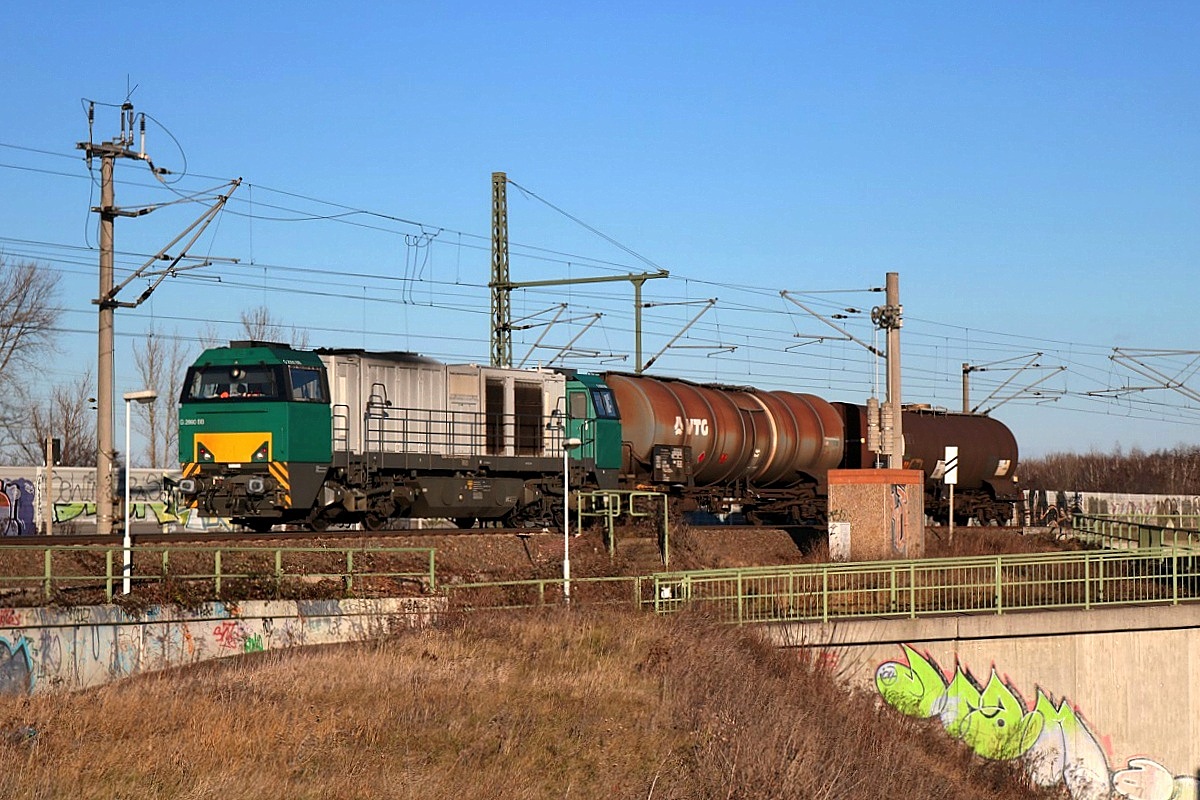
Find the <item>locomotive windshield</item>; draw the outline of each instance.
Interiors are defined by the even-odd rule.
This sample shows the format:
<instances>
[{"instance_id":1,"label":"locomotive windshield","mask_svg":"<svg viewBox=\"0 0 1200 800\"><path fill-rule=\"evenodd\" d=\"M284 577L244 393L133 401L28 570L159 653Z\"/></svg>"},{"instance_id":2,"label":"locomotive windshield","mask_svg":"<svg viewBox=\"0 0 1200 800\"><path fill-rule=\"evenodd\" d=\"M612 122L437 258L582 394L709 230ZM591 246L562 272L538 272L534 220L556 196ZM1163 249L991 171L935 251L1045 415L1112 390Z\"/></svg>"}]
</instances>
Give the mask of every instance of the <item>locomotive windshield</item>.
<instances>
[{"instance_id":1,"label":"locomotive windshield","mask_svg":"<svg viewBox=\"0 0 1200 800\"><path fill-rule=\"evenodd\" d=\"M192 367L186 379L182 402L251 398L256 399L284 399L280 391L281 377L279 367L255 365L224 365L218 366Z\"/></svg>"},{"instance_id":2,"label":"locomotive windshield","mask_svg":"<svg viewBox=\"0 0 1200 800\"><path fill-rule=\"evenodd\" d=\"M328 392L321 369L317 367L293 365L210 365L190 368L186 378L181 400L187 402L242 400L268 400L328 403Z\"/></svg>"}]
</instances>

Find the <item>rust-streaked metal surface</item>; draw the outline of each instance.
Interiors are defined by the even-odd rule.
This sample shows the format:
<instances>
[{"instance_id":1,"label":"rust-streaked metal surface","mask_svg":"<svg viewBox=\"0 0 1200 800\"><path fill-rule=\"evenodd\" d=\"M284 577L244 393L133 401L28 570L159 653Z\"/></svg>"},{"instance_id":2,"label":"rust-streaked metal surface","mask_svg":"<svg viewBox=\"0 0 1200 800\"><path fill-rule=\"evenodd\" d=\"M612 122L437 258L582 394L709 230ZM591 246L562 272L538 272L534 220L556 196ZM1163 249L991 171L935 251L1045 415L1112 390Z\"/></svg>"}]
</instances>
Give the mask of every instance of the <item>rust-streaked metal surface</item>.
<instances>
[{"instance_id":1,"label":"rust-streaked metal surface","mask_svg":"<svg viewBox=\"0 0 1200 800\"><path fill-rule=\"evenodd\" d=\"M710 385L614 373L603 376L614 393L621 416L627 455L643 467L650 461L654 445L690 446L695 484L710 485L744 478L757 487L783 487L807 480L823 481L826 470L837 466L843 454L842 417L831 404L814 396L779 391L769 392L746 387ZM633 464L625 464L626 471L632 471Z\"/></svg>"},{"instance_id":2,"label":"rust-streaked metal surface","mask_svg":"<svg viewBox=\"0 0 1200 800\"><path fill-rule=\"evenodd\" d=\"M993 488L998 497L1009 496L1017 490L1018 447L1014 435L1003 423L985 415L955 413L925 409L906 408L903 413L904 461L906 467L924 470L928 478L944 455L946 446L956 446L958 450L958 487L968 489ZM847 446L842 468L852 469L872 466L873 456L865 446L866 408L860 405L837 403L837 407L846 416Z\"/></svg>"}]
</instances>

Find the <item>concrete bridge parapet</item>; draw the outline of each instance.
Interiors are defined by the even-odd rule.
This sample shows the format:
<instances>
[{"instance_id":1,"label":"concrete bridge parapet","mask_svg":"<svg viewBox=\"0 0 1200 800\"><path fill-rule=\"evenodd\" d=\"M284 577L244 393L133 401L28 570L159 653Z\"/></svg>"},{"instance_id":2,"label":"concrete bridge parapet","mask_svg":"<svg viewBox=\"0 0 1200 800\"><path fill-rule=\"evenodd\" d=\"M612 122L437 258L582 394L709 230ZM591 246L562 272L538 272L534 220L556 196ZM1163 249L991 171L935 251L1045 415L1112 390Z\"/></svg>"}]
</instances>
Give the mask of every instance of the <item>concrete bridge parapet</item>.
<instances>
[{"instance_id":1,"label":"concrete bridge parapet","mask_svg":"<svg viewBox=\"0 0 1200 800\"><path fill-rule=\"evenodd\" d=\"M68 608L0 608L0 692L26 694L80 689L139 674L227 656L297 646L368 640L402 628L426 625L445 608L445 598L383 598L365 599L212 603L191 611L154 607L135 618L114 605Z\"/></svg>"},{"instance_id":2,"label":"concrete bridge parapet","mask_svg":"<svg viewBox=\"0 0 1200 800\"><path fill-rule=\"evenodd\" d=\"M867 689L904 714L939 719L948 731L988 758L1025 758L1040 784L1065 786L1074 798L1137 798L1141 800L1196 799L1200 756L1200 605L1182 605L912 619L766 625L765 636L779 646L815 649L819 659L851 683Z\"/></svg>"}]
</instances>

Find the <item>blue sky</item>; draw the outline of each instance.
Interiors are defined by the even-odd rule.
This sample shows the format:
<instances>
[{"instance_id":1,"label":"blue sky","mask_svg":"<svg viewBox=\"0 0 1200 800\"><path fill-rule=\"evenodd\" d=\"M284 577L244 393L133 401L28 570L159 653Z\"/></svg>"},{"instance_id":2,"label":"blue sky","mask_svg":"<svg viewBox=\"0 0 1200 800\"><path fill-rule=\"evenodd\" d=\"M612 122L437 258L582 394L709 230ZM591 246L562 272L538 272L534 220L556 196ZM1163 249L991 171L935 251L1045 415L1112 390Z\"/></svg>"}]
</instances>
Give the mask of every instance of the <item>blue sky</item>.
<instances>
[{"instance_id":1,"label":"blue sky","mask_svg":"<svg viewBox=\"0 0 1200 800\"><path fill-rule=\"evenodd\" d=\"M63 274L61 355L46 372L47 381L70 379L95 361L96 189L75 144L89 137L81 98L116 105L127 97L150 118L146 146L156 165L172 170L170 187L155 182L142 163L118 165L118 204L162 203L242 176L245 183L193 252L240 259L166 280L143 307L117 312L117 393L137 388L131 345L151 327L198 350L207 330L234 337L240 312L265 303L278 321L307 332L308 344L414 350L452 361L488 361L491 172L507 171L513 281L670 270L671 278L645 284L643 353L653 356L713 298L718 301L653 365L652 374L808 391L833 400L865 401L883 370L867 351L779 296L786 289L823 317L857 307L842 324L864 342L875 340L868 316L888 271L901 276L904 400L960 408L963 363L995 366L971 373L972 395L1013 428L1026 454L1200 444L1200 403L1168 389L1118 393L1150 382L1111 357L1114 347L1154 351L1195 349L1192 273L1200 258L1200 49L1200 6L1194 3L610 3L588 8L557 3L217 4L129 4L102 14L85 3L23 4L0 11L4 34L0 150L0 247L9 259L37 258ZM545 362L578 336L565 364L582 369L633 369L632 290L625 282L514 292L513 316L548 322L557 303L568 303L558 324L516 332L515 359ZM119 279L201 213L192 203L116 223ZM1200 389L1188 354L1142 359L1155 370ZM119 131L116 108L97 105L94 139L109 139Z\"/></svg>"}]
</instances>

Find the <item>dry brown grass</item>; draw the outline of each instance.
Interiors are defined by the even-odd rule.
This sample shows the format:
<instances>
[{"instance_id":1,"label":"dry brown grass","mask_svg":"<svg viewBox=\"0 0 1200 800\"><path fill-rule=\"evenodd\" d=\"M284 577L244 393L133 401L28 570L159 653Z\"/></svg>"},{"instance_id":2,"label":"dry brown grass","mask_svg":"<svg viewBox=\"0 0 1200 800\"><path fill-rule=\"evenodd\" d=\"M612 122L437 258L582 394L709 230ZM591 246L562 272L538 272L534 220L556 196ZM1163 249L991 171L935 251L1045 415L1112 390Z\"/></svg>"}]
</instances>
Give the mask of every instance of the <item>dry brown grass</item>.
<instances>
[{"instance_id":1,"label":"dry brown grass","mask_svg":"<svg viewBox=\"0 0 1200 800\"><path fill-rule=\"evenodd\" d=\"M645 798L649 800L727 798L1033 798L1014 765L980 761L933 725L901 717L868 694L850 694L814 663L761 644L748 633L682 614L668 619L625 612L573 609L536 614L475 615L432 629L362 645L263 654L150 676L68 696L0 697L0 796L8 798L447 798Z\"/></svg>"}]
</instances>

